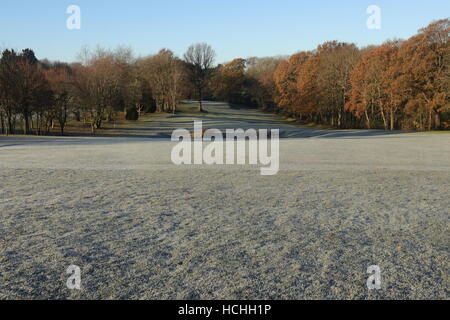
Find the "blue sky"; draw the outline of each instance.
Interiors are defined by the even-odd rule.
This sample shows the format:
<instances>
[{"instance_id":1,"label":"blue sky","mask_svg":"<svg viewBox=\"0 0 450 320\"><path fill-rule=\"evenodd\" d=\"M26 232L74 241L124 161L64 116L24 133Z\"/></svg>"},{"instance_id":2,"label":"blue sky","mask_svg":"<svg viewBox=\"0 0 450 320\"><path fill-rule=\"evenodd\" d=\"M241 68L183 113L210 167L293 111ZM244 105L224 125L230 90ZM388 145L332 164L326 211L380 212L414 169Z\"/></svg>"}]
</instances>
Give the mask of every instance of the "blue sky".
<instances>
[{"instance_id":1,"label":"blue sky","mask_svg":"<svg viewBox=\"0 0 450 320\"><path fill-rule=\"evenodd\" d=\"M111 48L121 45L131 46L137 55L145 55L157 52L160 48L168 48L181 56L191 43L206 42L212 45L218 54L217 62L225 62L237 57L268 56L283 54L292 54L298 51L314 49L318 44L328 40L337 40L357 43L358 45L377 44L392 38L407 38L432 21L450 16L450 0L444 0L289 0L70 0L0 0L0 48L10 47L16 49L31 47L39 58L48 58L52 60L75 61L82 46L101 46ZM382 30L369 30L366 26L367 15L366 10L369 5L378 5L382 11ZM70 30L66 29L67 7L73 4L81 8L81 30Z\"/></svg>"}]
</instances>

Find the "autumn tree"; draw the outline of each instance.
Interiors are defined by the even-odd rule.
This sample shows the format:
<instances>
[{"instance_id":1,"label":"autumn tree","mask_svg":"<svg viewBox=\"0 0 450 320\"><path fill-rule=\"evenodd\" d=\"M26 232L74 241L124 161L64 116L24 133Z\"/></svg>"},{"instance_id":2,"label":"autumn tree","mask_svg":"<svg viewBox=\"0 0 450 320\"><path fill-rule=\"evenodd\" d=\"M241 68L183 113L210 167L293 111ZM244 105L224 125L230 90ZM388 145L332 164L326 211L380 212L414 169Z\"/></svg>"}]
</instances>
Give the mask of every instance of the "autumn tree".
<instances>
[{"instance_id":1,"label":"autumn tree","mask_svg":"<svg viewBox=\"0 0 450 320\"><path fill-rule=\"evenodd\" d=\"M75 85L77 89L78 103L84 106L84 113L90 124L92 133L101 127L102 121L105 120L108 106L111 106L114 96L117 92L117 82L111 81L109 70L112 64L111 58L106 57L93 60L86 66L81 66L76 69L76 78Z\"/></svg>"},{"instance_id":2,"label":"autumn tree","mask_svg":"<svg viewBox=\"0 0 450 320\"><path fill-rule=\"evenodd\" d=\"M300 115L300 120L311 122L320 123L325 118L322 114L323 109L319 108L318 102L321 96L318 78L320 63L319 57L314 53L308 60L304 62L301 73L297 80L297 92L298 94L297 101L299 101L301 112L297 113Z\"/></svg>"},{"instance_id":3,"label":"autumn tree","mask_svg":"<svg viewBox=\"0 0 450 320\"><path fill-rule=\"evenodd\" d=\"M235 59L228 63L214 67L215 52L209 45L202 43L190 46L181 61L168 48L145 58L135 59L130 48L84 50L79 63L67 64L38 60L30 48L19 52L4 49L0 58L0 124L2 133L14 133L20 124L24 133L49 133L55 122L59 122L59 132L63 134L71 110L75 119L90 124L93 132L105 121L113 121L119 111L133 111L136 119L146 110L175 113L177 105L182 98L198 96L201 111L203 111L203 100L206 95L216 99L282 113L302 121L331 125L338 128L369 128L430 130L450 127L450 23L448 18L434 22L406 41L392 40L377 46L370 46L360 49L353 44L334 41L325 42L312 51L297 53L289 57Z\"/></svg>"},{"instance_id":4,"label":"autumn tree","mask_svg":"<svg viewBox=\"0 0 450 320\"><path fill-rule=\"evenodd\" d=\"M329 124L339 127L351 126L352 116L346 113L344 106L351 89L350 82L350 76L354 67L360 58L359 49L353 44L342 43L335 41L323 43L313 52L300 52L292 56L286 61L280 62L273 76L277 91L275 99L282 112L302 120L307 120Z\"/></svg>"},{"instance_id":5,"label":"autumn tree","mask_svg":"<svg viewBox=\"0 0 450 320\"><path fill-rule=\"evenodd\" d=\"M131 70L131 75L132 79L128 84L126 88L127 96L127 100L130 106L128 107L131 109L135 109L138 119L144 111L144 96L145 88L147 83L142 76L140 71L138 65L134 65ZM124 112L126 117L128 110L126 104Z\"/></svg>"},{"instance_id":6,"label":"autumn tree","mask_svg":"<svg viewBox=\"0 0 450 320\"><path fill-rule=\"evenodd\" d=\"M400 80L396 79L395 68L398 51L401 45L401 41L389 41L378 47L375 47L366 54L357 65L352 73L350 83L352 87L348 102L346 104L346 109L353 113L359 118L364 117L367 128L378 128L381 122L384 129L393 129L395 125L396 114L399 104L395 104L395 89L391 87L394 81L398 84Z\"/></svg>"},{"instance_id":7,"label":"autumn tree","mask_svg":"<svg viewBox=\"0 0 450 320\"><path fill-rule=\"evenodd\" d=\"M249 103L264 110L269 110L273 111L276 107L275 98L277 95L276 85L274 79L274 74L280 63L285 60L283 57L273 57L259 58L253 57L247 59L246 77L247 89L249 96Z\"/></svg>"},{"instance_id":8,"label":"autumn tree","mask_svg":"<svg viewBox=\"0 0 450 320\"><path fill-rule=\"evenodd\" d=\"M420 30L419 34L406 41L400 48L396 67L401 76L403 88L403 98L405 101L405 112L408 117L409 122L408 126L419 129L426 130L436 129L440 127L443 114L450 111L450 43L449 39L450 27L450 19L445 19L434 22L427 27Z\"/></svg>"},{"instance_id":9,"label":"autumn tree","mask_svg":"<svg viewBox=\"0 0 450 320\"><path fill-rule=\"evenodd\" d=\"M43 93L48 91L48 85L33 51L29 49L25 49L19 55L13 50L4 50L0 63L0 94L1 104L8 132L13 133L15 129L16 116L20 114L23 124L23 132L27 134L31 133L32 121L33 114L38 104L42 103Z\"/></svg>"},{"instance_id":10,"label":"autumn tree","mask_svg":"<svg viewBox=\"0 0 450 320\"><path fill-rule=\"evenodd\" d=\"M101 127L103 121L111 121L114 117L116 111L125 109L126 105L130 103L129 90L129 84L133 79L130 65L134 62L131 50L119 46L115 51L105 50L101 48L91 51L87 49L82 52L81 56L82 64L75 68L75 79L74 84L77 90L77 102L80 106L85 119L89 121L93 133Z\"/></svg>"},{"instance_id":11,"label":"autumn tree","mask_svg":"<svg viewBox=\"0 0 450 320\"><path fill-rule=\"evenodd\" d=\"M171 50L163 49L157 54L139 61L142 68L142 77L147 80L156 101L157 108L157 112L170 111L175 114L177 104L178 104L181 98L182 87L181 83L184 76L184 65L181 60L176 57Z\"/></svg>"},{"instance_id":12,"label":"autumn tree","mask_svg":"<svg viewBox=\"0 0 450 320\"><path fill-rule=\"evenodd\" d=\"M245 71L247 63L245 59L238 58L224 65L220 65L217 69L212 79L213 93L216 99L233 103L244 103L246 92L246 78Z\"/></svg>"},{"instance_id":13,"label":"autumn tree","mask_svg":"<svg viewBox=\"0 0 450 320\"><path fill-rule=\"evenodd\" d=\"M293 116L300 116L303 112L299 95L297 83L302 73L302 69L307 60L310 58L311 54L307 52L300 52L292 56L286 61L280 63L275 71L274 76L275 83L279 94L276 99L279 107L283 109L283 111Z\"/></svg>"},{"instance_id":14,"label":"autumn tree","mask_svg":"<svg viewBox=\"0 0 450 320\"><path fill-rule=\"evenodd\" d=\"M64 64L55 64L43 72L49 84L52 96L52 105L47 107L51 109L59 124L60 130L60 134L64 136L64 130L68 120L69 114L69 106L71 105L72 95L72 71L68 65Z\"/></svg>"},{"instance_id":15,"label":"autumn tree","mask_svg":"<svg viewBox=\"0 0 450 320\"><path fill-rule=\"evenodd\" d=\"M317 56L319 65L317 71L317 106L323 122L341 128L348 127L351 120L346 113L344 107L351 89L350 82L350 77L353 70L360 57L358 48L353 44L343 43L335 41L331 41L320 45L317 50Z\"/></svg>"}]
</instances>

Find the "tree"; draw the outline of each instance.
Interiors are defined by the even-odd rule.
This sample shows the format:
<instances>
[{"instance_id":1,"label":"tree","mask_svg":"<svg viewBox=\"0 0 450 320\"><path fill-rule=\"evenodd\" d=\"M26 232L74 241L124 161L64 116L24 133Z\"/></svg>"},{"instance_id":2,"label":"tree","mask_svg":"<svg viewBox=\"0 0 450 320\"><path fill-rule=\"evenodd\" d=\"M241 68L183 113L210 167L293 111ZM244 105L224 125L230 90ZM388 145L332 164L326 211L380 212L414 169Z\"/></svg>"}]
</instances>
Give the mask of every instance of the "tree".
<instances>
[{"instance_id":1,"label":"tree","mask_svg":"<svg viewBox=\"0 0 450 320\"><path fill-rule=\"evenodd\" d=\"M18 57L14 50L6 50L2 52L2 56L0 60L0 112L2 128L2 132L8 134L12 134L15 132L16 116L18 108L17 103L19 94L18 89L14 84L19 76L14 66Z\"/></svg>"},{"instance_id":2,"label":"tree","mask_svg":"<svg viewBox=\"0 0 450 320\"><path fill-rule=\"evenodd\" d=\"M69 112L69 107L72 97L71 93L72 91L72 71L68 65L62 64L55 64L48 69L43 72L50 86L52 97L54 115L58 121L60 129L60 134L64 136L64 129L68 120Z\"/></svg>"},{"instance_id":3,"label":"tree","mask_svg":"<svg viewBox=\"0 0 450 320\"><path fill-rule=\"evenodd\" d=\"M398 51L402 44L402 41L388 41L382 45L373 49L367 53L357 65L352 73L350 82L352 89L349 96L349 100L346 105L346 109L353 113L357 118L365 117L366 126L369 128L378 127L378 123L381 122L385 130L394 130L399 116L402 114L401 109L404 104L405 79L398 68Z\"/></svg>"},{"instance_id":4,"label":"tree","mask_svg":"<svg viewBox=\"0 0 450 320\"><path fill-rule=\"evenodd\" d=\"M176 107L181 98L181 84L183 77L183 63L174 55L172 51L163 48L158 54L149 57L142 60L140 63L142 70L142 77L147 80L157 104L157 111L160 112L166 111L176 112Z\"/></svg>"},{"instance_id":5,"label":"tree","mask_svg":"<svg viewBox=\"0 0 450 320\"><path fill-rule=\"evenodd\" d=\"M181 60L177 58L172 58L169 62L169 67L168 65L170 71L169 75L169 79L168 92L170 104L171 104L172 112L174 115L176 112L176 108L181 99L182 91L182 87L181 83L184 78L184 66Z\"/></svg>"},{"instance_id":6,"label":"tree","mask_svg":"<svg viewBox=\"0 0 450 320\"><path fill-rule=\"evenodd\" d=\"M288 61L285 61L279 64L274 74L275 83L277 87L279 95L278 94L277 100L279 107L283 109L283 111L290 115L301 117L303 113L297 84L298 80L302 73L302 68L311 56L311 54L307 52L300 52L290 57Z\"/></svg>"},{"instance_id":7,"label":"tree","mask_svg":"<svg viewBox=\"0 0 450 320\"><path fill-rule=\"evenodd\" d=\"M332 40L321 45L313 52L300 52L292 56L286 61L279 63L273 75L276 88L276 94L274 98L282 112L301 120L306 120L324 123L339 127L347 127L352 125L352 117L350 113L346 112L344 106L351 88L349 81L352 70L360 58L359 49L353 44L342 43Z\"/></svg>"},{"instance_id":8,"label":"tree","mask_svg":"<svg viewBox=\"0 0 450 320\"><path fill-rule=\"evenodd\" d=\"M377 113L376 102L379 96L379 73L381 70L377 59L378 55L377 50L374 49L365 55L352 72L350 81L352 88L349 98L345 106L347 110L353 113L356 117L360 119L364 116L366 123L367 129L371 129L375 125L374 123L377 117ZM382 108L380 108L381 114L383 114ZM387 126L386 121L384 121L385 127Z\"/></svg>"},{"instance_id":9,"label":"tree","mask_svg":"<svg viewBox=\"0 0 450 320\"><path fill-rule=\"evenodd\" d=\"M199 100L199 111L203 112L202 102L203 98L203 92L211 75L211 73L216 55L214 51L211 46L205 43L199 43L190 46L184 56L189 76L197 91Z\"/></svg>"},{"instance_id":10,"label":"tree","mask_svg":"<svg viewBox=\"0 0 450 320\"><path fill-rule=\"evenodd\" d=\"M341 128L351 126L351 120L350 115L346 113L344 107L351 89L350 82L350 76L354 68L360 57L358 48L353 44L343 43L335 41L331 41L320 45L317 50L317 56L319 65L317 71L317 84L318 108L323 122Z\"/></svg>"},{"instance_id":11,"label":"tree","mask_svg":"<svg viewBox=\"0 0 450 320\"><path fill-rule=\"evenodd\" d=\"M245 100L245 92L246 78L245 71L247 63L245 59L239 59L235 59L229 63L219 66L218 69L212 79L213 93L215 98L222 101L226 101L232 103L243 103Z\"/></svg>"},{"instance_id":12,"label":"tree","mask_svg":"<svg viewBox=\"0 0 450 320\"><path fill-rule=\"evenodd\" d=\"M430 130L440 128L443 114L450 111L450 43L449 39L450 27L450 19L444 19L432 23L427 27L419 30L419 34L411 38L403 44L399 51L396 68L401 76L401 83L403 86L403 98L405 102L405 114L409 116L407 125L422 130Z\"/></svg>"},{"instance_id":13,"label":"tree","mask_svg":"<svg viewBox=\"0 0 450 320\"><path fill-rule=\"evenodd\" d=\"M33 51L29 49L25 49L19 55L13 50L5 50L0 61L0 96L2 108L2 113L6 119L1 122L6 122L7 132L13 133L15 129L16 117L19 113L23 121L23 132L27 134L31 133L32 121L33 112L42 101L45 92L48 92L48 85L36 58Z\"/></svg>"},{"instance_id":14,"label":"tree","mask_svg":"<svg viewBox=\"0 0 450 320\"><path fill-rule=\"evenodd\" d=\"M275 100L277 96L277 88L274 79L274 75L278 67L286 59L283 57L272 57L260 58L252 57L247 60L246 78L247 88L249 95L249 103L254 106L261 108L264 110L274 111L276 108Z\"/></svg>"},{"instance_id":15,"label":"tree","mask_svg":"<svg viewBox=\"0 0 450 320\"><path fill-rule=\"evenodd\" d=\"M111 121L120 110L135 120L145 111L176 112L177 105L182 98L198 96L200 111L203 111L203 99L207 96L232 103L243 104L282 113L300 121L331 125L340 128L369 128L430 130L450 127L450 19L444 19L434 22L406 41L398 40L389 41L379 46L370 46L360 49L353 44L331 41L319 45L314 51L297 53L289 57L235 59L223 65L214 66L215 51L205 43L190 45L182 61L166 48L156 54L135 60L130 48L83 50L80 62L69 65L44 59L39 61L30 48L21 51L3 50L0 59L0 133L15 133L17 127L22 126L24 133L47 134L57 121L62 135L71 110L76 120L91 124L92 133L106 121Z\"/></svg>"},{"instance_id":16,"label":"tree","mask_svg":"<svg viewBox=\"0 0 450 320\"><path fill-rule=\"evenodd\" d=\"M74 84L76 89L78 104L82 106L84 117L90 122L92 133L101 128L103 120L112 120L115 111L121 109L128 101L126 94L126 89L130 80L128 66L131 59L131 53L119 47L115 52L107 51L98 47L93 53L88 50L84 51L83 64L75 68L75 79Z\"/></svg>"},{"instance_id":17,"label":"tree","mask_svg":"<svg viewBox=\"0 0 450 320\"><path fill-rule=\"evenodd\" d=\"M300 120L305 120L309 122L314 122L319 123L322 121L326 121L324 116L322 114L322 109L319 107L318 102L321 97L321 90L319 86L318 77L320 65L320 60L317 54L313 54L308 60L304 62L301 73L297 80L297 91L298 95L297 100L299 103L299 109L302 110L298 113L300 116Z\"/></svg>"},{"instance_id":18,"label":"tree","mask_svg":"<svg viewBox=\"0 0 450 320\"><path fill-rule=\"evenodd\" d=\"M101 128L101 124L106 115L107 108L111 103L114 92L116 89L116 85L109 80L110 73L107 71L111 64L111 62L107 57L92 61L88 66L82 66L76 70L77 73L75 85L78 90L79 103L85 107L86 115L91 126L91 132L95 134L95 130Z\"/></svg>"}]
</instances>

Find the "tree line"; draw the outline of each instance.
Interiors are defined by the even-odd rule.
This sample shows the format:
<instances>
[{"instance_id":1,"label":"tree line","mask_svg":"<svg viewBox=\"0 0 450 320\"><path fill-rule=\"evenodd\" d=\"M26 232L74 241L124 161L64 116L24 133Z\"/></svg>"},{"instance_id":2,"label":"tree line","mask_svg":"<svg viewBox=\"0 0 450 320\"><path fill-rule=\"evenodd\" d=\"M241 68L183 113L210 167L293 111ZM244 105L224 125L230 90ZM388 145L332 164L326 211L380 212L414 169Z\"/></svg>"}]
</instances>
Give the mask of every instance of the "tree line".
<instances>
[{"instance_id":1,"label":"tree line","mask_svg":"<svg viewBox=\"0 0 450 320\"><path fill-rule=\"evenodd\" d=\"M3 51L0 60L0 133L7 134L19 133L40 135L50 133L52 128L58 127L62 136L69 120L81 121L90 126L92 133L101 128L104 122L113 121L120 114L129 120L136 120L144 112L176 112L176 108L182 98L189 98L197 95L201 96L212 69L215 53L209 45L203 44L191 45L183 59L177 58L171 50L163 49L156 54L141 58L135 58L130 48L120 47L114 50L107 50L100 48L93 50L85 49L80 53L79 62L75 63L51 62L47 60L38 60L31 49L26 49L21 52L7 49Z\"/></svg>"},{"instance_id":2,"label":"tree line","mask_svg":"<svg viewBox=\"0 0 450 320\"><path fill-rule=\"evenodd\" d=\"M242 103L281 113L304 122L310 122L332 126L338 128L360 128L393 130L400 129L423 130L445 129L450 127L450 44L449 40L450 24L449 18L434 22L406 41L392 40L378 46L371 46L360 49L354 44L332 41L319 45L314 51L300 52L286 58L238 59L219 67L212 84L212 91L216 98L234 103Z\"/></svg>"},{"instance_id":3,"label":"tree line","mask_svg":"<svg viewBox=\"0 0 450 320\"><path fill-rule=\"evenodd\" d=\"M449 128L450 124L450 19L435 21L408 40L390 40L381 45L358 48L355 44L332 41L320 45L313 51L299 52L289 57L239 58L225 64L215 65L215 53L211 46L202 43L190 46L181 59L167 49L146 57L135 58L130 48L83 50L77 63L51 62L47 60L38 60L31 49L21 51L3 50L0 61L0 133L48 134L56 125L62 135L69 120L75 120L89 125L93 134L104 122L113 121L120 115L129 120L136 120L145 112L165 112L176 113L179 102L184 99L199 99L199 112L203 111L202 100L209 99L251 106L286 115L302 122L329 125L337 128L398 129L429 130Z\"/></svg>"}]
</instances>

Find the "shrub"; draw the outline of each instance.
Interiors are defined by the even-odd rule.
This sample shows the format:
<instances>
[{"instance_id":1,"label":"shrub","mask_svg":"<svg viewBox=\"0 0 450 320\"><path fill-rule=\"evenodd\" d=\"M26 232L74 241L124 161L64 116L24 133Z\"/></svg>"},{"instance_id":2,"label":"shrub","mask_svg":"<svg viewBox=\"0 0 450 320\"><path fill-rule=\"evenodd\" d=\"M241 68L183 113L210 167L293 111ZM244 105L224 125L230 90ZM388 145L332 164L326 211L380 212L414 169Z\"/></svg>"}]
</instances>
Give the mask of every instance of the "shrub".
<instances>
[{"instance_id":1,"label":"shrub","mask_svg":"<svg viewBox=\"0 0 450 320\"><path fill-rule=\"evenodd\" d=\"M136 108L129 108L128 110L127 108L126 118L125 116L126 120L128 120L134 121L138 120L139 116L137 111Z\"/></svg>"}]
</instances>

